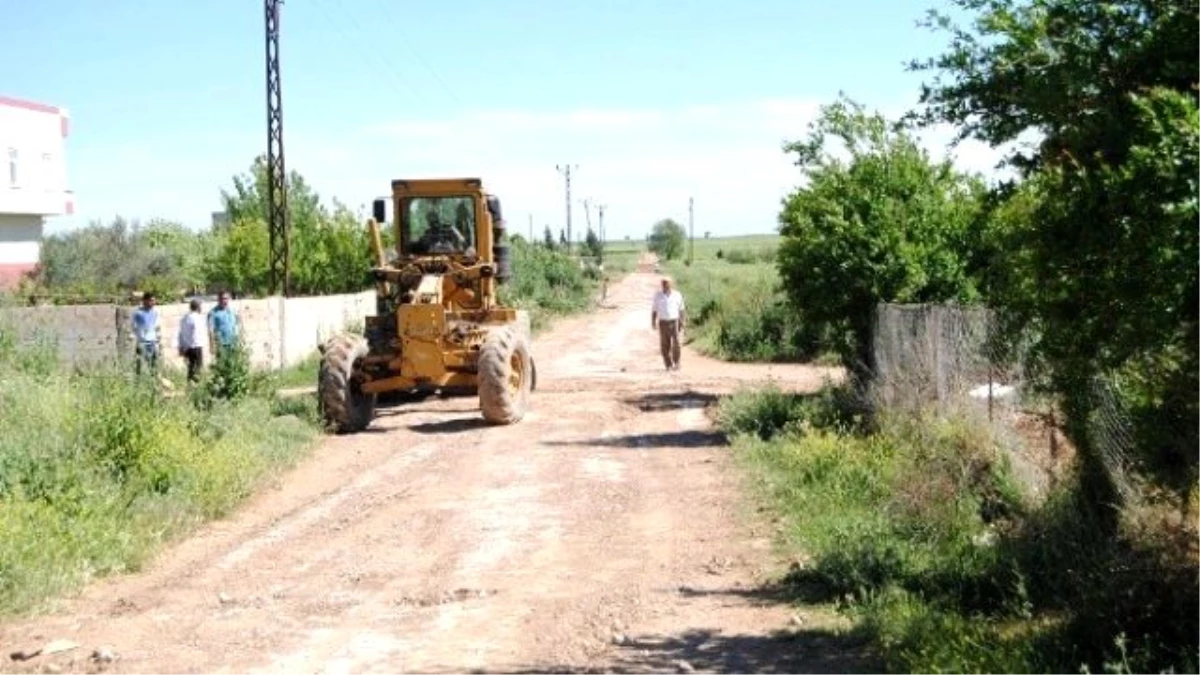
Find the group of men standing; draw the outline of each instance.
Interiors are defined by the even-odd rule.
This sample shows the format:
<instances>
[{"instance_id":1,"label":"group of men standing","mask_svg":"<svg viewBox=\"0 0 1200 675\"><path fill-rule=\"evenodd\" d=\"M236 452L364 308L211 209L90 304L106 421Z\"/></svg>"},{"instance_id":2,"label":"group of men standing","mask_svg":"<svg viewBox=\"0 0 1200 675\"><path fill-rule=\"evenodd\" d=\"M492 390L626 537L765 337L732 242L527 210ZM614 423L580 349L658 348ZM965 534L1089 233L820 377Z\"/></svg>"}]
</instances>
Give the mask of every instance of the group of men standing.
<instances>
[{"instance_id":1,"label":"group of men standing","mask_svg":"<svg viewBox=\"0 0 1200 675\"><path fill-rule=\"evenodd\" d=\"M237 315L230 306L230 294L222 291L218 296L217 305L208 314L206 322L202 312L202 302L198 299L192 299L189 304L189 311L180 322L176 343L179 355L186 360L188 381L197 381L203 366L205 345L216 355L223 350L234 346L239 332ZM137 361L137 371L141 374L144 363L152 372L157 368L161 339L161 324L155 296L151 291L143 294L141 306L134 311L132 317L132 326L136 343Z\"/></svg>"},{"instance_id":2,"label":"group of men standing","mask_svg":"<svg viewBox=\"0 0 1200 675\"><path fill-rule=\"evenodd\" d=\"M187 376L190 381L197 381L203 366L205 345L215 354L234 345L239 332L237 316L229 305L230 297L228 292L220 292L217 304L208 314L206 322L202 314L202 302L198 299L191 299L188 312L180 322L177 338L177 351L187 364ZM683 297L673 286L669 278L661 280L661 290L655 293L652 303L652 327L659 332L661 354L666 370L679 370L681 354L680 336L685 324L686 310ZM138 356L137 367L139 374L145 362L152 371L157 367L160 344L160 318L154 293L148 292L143 295L141 306L133 312L132 323Z\"/></svg>"}]
</instances>

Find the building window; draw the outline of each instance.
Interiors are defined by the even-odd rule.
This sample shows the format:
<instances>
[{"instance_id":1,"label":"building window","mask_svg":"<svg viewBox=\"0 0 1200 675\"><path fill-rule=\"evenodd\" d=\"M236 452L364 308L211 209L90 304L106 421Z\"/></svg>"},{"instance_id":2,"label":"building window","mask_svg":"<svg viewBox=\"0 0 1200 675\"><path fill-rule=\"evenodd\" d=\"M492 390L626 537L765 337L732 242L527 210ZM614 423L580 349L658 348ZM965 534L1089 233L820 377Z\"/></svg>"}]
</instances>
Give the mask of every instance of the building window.
<instances>
[{"instance_id":1,"label":"building window","mask_svg":"<svg viewBox=\"0 0 1200 675\"><path fill-rule=\"evenodd\" d=\"M9 171L10 187L14 188L18 187L18 151L13 148L9 148L8 151Z\"/></svg>"}]
</instances>

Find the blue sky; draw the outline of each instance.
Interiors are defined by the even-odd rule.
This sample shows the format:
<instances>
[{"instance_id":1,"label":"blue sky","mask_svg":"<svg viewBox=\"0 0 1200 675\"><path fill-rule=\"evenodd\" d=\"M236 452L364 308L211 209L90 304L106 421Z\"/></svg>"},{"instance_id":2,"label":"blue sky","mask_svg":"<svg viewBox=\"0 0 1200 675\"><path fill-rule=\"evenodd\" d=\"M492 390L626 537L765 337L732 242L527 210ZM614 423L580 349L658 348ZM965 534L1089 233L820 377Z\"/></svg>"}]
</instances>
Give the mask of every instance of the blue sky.
<instances>
[{"instance_id":1,"label":"blue sky","mask_svg":"<svg viewBox=\"0 0 1200 675\"><path fill-rule=\"evenodd\" d=\"M780 198L796 185L798 174L779 145L803 134L818 105L832 100L840 90L879 109L898 112L916 103L921 76L903 71L905 60L938 53L943 40L914 24L936 0L747 0L676 0L399 2L395 0L290 0L283 6L282 64L286 158L321 194L357 208L386 193L392 178L449 175L479 176L502 200L512 229L563 225L565 205L559 163L578 164L573 181L574 222L585 224L584 197L605 203L609 235L641 237L659 217L686 219L688 196L695 197L696 230L722 235L773 231ZM73 117L66 158L78 214L53 220L51 233L112 216L177 219L193 227L206 227L224 186L266 148L262 2L223 0L189 3L136 0L0 0L0 61L6 63L0 94L63 106ZM994 162L994 153L968 145L958 151L962 165L982 170ZM930 147L942 148L949 133L931 132Z\"/></svg>"}]
</instances>

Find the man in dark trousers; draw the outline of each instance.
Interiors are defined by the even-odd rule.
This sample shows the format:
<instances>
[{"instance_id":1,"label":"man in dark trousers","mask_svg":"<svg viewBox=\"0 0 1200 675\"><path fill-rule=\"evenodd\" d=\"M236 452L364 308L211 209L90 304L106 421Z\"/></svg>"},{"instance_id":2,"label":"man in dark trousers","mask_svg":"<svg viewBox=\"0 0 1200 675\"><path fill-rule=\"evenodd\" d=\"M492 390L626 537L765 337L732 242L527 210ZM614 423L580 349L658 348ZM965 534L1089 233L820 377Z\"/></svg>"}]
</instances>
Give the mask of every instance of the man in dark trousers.
<instances>
[{"instance_id":1,"label":"man in dark trousers","mask_svg":"<svg viewBox=\"0 0 1200 675\"><path fill-rule=\"evenodd\" d=\"M663 278L661 284L661 290L655 293L652 305L652 328L658 328L660 339L660 347L664 364L667 370L678 370L680 366L681 349L680 340L680 333L684 326L686 316L684 299L680 292L672 288L671 279Z\"/></svg>"},{"instance_id":2,"label":"man in dark trousers","mask_svg":"<svg viewBox=\"0 0 1200 675\"><path fill-rule=\"evenodd\" d=\"M203 363L203 351L202 347L205 340L204 321L201 311L201 301L194 297L189 304L189 311L180 321L178 340L179 355L185 359L187 366L187 376L189 381L198 382Z\"/></svg>"}]
</instances>

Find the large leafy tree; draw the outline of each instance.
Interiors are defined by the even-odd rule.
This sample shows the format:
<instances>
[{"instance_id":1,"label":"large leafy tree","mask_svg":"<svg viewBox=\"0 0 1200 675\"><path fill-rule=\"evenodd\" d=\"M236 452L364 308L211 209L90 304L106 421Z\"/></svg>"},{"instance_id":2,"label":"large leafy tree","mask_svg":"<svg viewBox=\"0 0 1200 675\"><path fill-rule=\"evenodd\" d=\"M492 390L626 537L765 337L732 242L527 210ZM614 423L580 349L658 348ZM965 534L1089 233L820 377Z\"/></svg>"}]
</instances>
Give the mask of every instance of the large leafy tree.
<instances>
[{"instance_id":1,"label":"large leafy tree","mask_svg":"<svg viewBox=\"0 0 1200 675\"><path fill-rule=\"evenodd\" d=\"M671 219L664 219L657 222L653 227L648 239L648 247L650 251L667 260L673 260L682 255L686 238L686 233L682 225Z\"/></svg>"},{"instance_id":2,"label":"large leafy tree","mask_svg":"<svg viewBox=\"0 0 1200 675\"><path fill-rule=\"evenodd\" d=\"M949 160L934 161L906 129L844 97L822 108L804 140L786 143L807 183L785 199L780 219L782 240L777 259L786 294L810 331L825 337L860 378L868 377L871 369L870 331L874 310L879 302L969 302L978 299L978 291L968 269L971 253L966 242L981 212L984 187L979 179L956 172Z\"/></svg>"},{"instance_id":3,"label":"large leafy tree","mask_svg":"<svg viewBox=\"0 0 1200 675\"><path fill-rule=\"evenodd\" d=\"M369 285L368 272L372 264L371 251L366 228L346 206L335 201L331 210L322 204L319 196L298 173L293 171L287 178L288 215L291 228L291 275L293 292L300 294L323 294L361 291ZM269 235L266 223L267 203L267 175L265 159L259 156L248 173L234 177L232 190L222 191L222 199L230 223L216 230L217 244L208 261L209 280L213 284L251 294L263 294L269 289ZM389 228L384 227L385 244L393 238Z\"/></svg>"},{"instance_id":4,"label":"large leafy tree","mask_svg":"<svg viewBox=\"0 0 1200 675\"><path fill-rule=\"evenodd\" d=\"M1196 483L1198 359L1198 230L1197 53L1198 5L1195 0L955 0L975 21L964 27L935 12L928 23L952 37L946 53L911 67L935 74L923 91L924 121L959 124L962 135L1001 145L1030 134L1042 137L1039 145L1013 151L1010 158L1025 180L1020 187L1006 186L1000 196L1015 199L1024 218L1010 219L999 232L1006 258L1022 275L1011 275L997 297L1015 325L1031 328L1035 356L1048 368L1052 387L1063 395L1072 433L1081 450L1086 488L1097 503L1118 504L1118 490L1105 457L1125 453L1180 487ZM1099 409L1096 382L1117 383L1134 422L1133 443L1093 440L1086 425Z\"/></svg>"}]
</instances>

